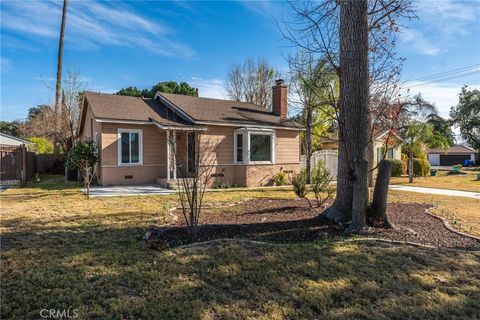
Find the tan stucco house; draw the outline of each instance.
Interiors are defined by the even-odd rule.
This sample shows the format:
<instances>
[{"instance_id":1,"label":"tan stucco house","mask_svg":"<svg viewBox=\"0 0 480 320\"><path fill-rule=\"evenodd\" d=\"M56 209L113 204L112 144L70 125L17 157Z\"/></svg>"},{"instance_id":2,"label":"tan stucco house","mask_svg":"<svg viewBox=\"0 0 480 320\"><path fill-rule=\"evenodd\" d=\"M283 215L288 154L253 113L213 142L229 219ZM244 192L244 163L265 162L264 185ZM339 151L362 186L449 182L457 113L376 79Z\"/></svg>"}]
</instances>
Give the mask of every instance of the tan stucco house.
<instances>
[{"instance_id":1,"label":"tan stucco house","mask_svg":"<svg viewBox=\"0 0 480 320\"><path fill-rule=\"evenodd\" d=\"M180 174L179 167L188 168L196 150L189 141L196 141L200 139L200 149L203 141L215 144L214 160L211 183L219 180L223 183L240 186L257 186L270 184L273 175L281 171L296 173L300 171L300 136L301 126L287 118L287 86L279 79L272 89L272 111L266 110L250 103L163 93L158 92L153 99L91 92L84 93L79 131L79 138L91 137L99 147L99 164L97 170L97 180L102 185L127 185L148 184L178 179Z\"/></svg>"}]
</instances>

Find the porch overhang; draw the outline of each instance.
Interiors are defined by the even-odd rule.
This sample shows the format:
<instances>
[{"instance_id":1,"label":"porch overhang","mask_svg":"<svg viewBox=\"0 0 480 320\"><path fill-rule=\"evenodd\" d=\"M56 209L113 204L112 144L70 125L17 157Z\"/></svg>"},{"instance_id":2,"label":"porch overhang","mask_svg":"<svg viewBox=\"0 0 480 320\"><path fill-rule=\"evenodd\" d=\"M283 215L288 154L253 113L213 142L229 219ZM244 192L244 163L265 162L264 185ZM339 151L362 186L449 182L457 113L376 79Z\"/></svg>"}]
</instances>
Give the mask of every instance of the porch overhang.
<instances>
[{"instance_id":1,"label":"porch overhang","mask_svg":"<svg viewBox=\"0 0 480 320\"><path fill-rule=\"evenodd\" d=\"M160 129L165 130L185 131L206 131L208 127L203 126L193 125L184 125L178 124L180 125L165 125L158 122L152 119L150 119L153 125Z\"/></svg>"}]
</instances>

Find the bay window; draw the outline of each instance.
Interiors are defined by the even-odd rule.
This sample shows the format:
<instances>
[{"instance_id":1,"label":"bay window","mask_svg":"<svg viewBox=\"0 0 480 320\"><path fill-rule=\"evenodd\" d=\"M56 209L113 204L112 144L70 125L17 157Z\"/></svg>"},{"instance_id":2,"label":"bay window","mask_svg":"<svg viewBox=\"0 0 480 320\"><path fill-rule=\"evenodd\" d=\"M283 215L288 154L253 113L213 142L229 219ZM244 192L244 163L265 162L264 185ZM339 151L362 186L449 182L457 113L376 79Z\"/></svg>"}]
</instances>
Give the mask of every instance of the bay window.
<instances>
[{"instance_id":1,"label":"bay window","mask_svg":"<svg viewBox=\"0 0 480 320\"><path fill-rule=\"evenodd\" d=\"M273 130L259 129L251 129L244 128L235 130L234 145L234 163L239 164L273 164L275 161L275 133Z\"/></svg>"},{"instance_id":2,"label":"bay window","mask_svg":"<svg viewBox=\"0 0 480 320\"><path fill-rule=\"evenodd\" d=\"M249 159L251 162L258 161L266 161L271 162L271 148L272 138L271 134L250 134L249 136L250 140Z\"/></svg>"},{"instance_id":3,"label":"bay window","mask_svg":"<svg viewBox=\"0 0 480 320\"><path fill-rule=\"evenodd\" d=\"M142 129L118 129L118 165L138 165L143 163L143 158L142 154L143 149L142 142Z\"/></svg>"}]
</instances>

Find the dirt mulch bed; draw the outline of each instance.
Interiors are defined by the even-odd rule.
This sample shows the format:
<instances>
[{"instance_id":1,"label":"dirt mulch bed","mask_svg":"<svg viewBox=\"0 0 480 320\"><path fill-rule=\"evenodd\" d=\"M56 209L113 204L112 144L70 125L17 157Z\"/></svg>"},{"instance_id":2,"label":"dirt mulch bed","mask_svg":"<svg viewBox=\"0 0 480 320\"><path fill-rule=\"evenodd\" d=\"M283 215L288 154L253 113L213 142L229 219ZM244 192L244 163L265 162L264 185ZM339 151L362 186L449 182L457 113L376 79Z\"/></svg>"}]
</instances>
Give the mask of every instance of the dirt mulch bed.
<instances>
[{"instance_id":1,"label":"dirt mulch bed","mask_svg":"<svg viewBox=\"0 0 480 320\"><path fill-rule=\"evenodd\" d=\"M321 214L324 208L310 208L306 200L294 199L252 199L235 206L209 208L204 210L201 217L197 241L204 241L222 238L236 238L269 241L279 243L302 242L318 240L335 240L346 238L338 226L330 224ZM360 236L382 238L392 240L414 242L440 247L470 250L480 250L480 241L457 234L444 227L443 222L425 213L430 206L425 204L407 203L389 203L387 211L390 221L395 225L395 229L367 228ZM148 244L153 247L169 247L190 243L181 211L177 210L173 213L179 217L173 225L154 227L147 232L145 239Z\"/></svg>"}]
</instances>

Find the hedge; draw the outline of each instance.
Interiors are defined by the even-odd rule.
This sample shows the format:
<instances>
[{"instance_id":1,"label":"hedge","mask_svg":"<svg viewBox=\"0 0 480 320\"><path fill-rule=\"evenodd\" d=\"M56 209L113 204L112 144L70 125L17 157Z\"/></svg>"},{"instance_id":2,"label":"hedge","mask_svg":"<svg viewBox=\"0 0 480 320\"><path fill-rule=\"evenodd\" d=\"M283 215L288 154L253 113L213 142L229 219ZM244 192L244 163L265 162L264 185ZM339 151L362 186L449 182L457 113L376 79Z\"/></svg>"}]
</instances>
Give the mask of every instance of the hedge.
<instances>
[{"instance_id":1,"label":"hedge","mask_svg":"<svg viewBox=\"0 0 480 320\"><path fill-rule=\"evenodd\" d=\"M414 158L413 161L414 176L425 176L429 175L430 169L430 165L428 161L416 158ZM422 174L422 165L424 169L423 173L425 174Z\"/></svg>"},{"instance_id":2,"label":"hedge","mask_svg":"<svg viewBox=\"0 0 480 320\"><path fill-rule=\"evenodd\" d=\"M397 159L387 159L391 164L392 165L391 170L391 176L394 177L400 177L402 174L402 161Z\"/></svg>"}]
</instances>

